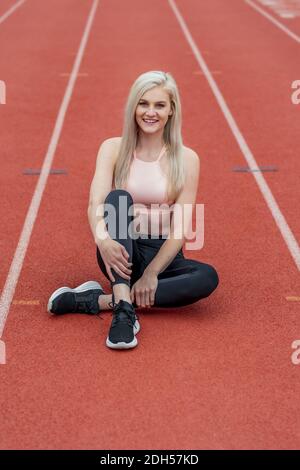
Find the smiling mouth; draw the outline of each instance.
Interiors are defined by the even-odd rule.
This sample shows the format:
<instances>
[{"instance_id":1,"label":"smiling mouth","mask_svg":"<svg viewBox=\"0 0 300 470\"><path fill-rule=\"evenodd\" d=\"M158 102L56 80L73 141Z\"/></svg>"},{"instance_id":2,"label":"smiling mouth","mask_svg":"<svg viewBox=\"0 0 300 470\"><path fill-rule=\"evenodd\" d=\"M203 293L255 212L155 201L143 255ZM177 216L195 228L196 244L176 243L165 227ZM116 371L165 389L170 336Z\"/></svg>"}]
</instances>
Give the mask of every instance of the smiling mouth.
<instances>
[{"instance_id":1,"label":"smiling mouth","mask_svg":"<svg viewBox=\"0 0 300 470\"><path fill-rule=\"evenodd\" d=\"M149 120L143 119L144 122L148 124L154 124L159 121L157 120Z\"/></svg>"}]
</instances>

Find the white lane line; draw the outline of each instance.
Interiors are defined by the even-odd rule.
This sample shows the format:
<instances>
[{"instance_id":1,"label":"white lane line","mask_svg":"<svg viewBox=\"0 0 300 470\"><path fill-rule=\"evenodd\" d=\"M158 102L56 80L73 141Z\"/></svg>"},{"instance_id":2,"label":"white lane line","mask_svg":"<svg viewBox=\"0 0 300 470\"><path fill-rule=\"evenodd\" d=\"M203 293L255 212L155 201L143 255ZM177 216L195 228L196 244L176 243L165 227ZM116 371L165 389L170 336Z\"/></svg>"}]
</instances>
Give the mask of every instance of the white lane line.
<instances>
[{"instance_id":1,"label":"white lane line","mask_svg":"<svg viewBox=\"0 0 300 470\"><path fill-rule=\"evenodd\" d=\"M200 67L203 71L205 76L216 99L233 134L249 167L254 178L277 225L295 263L300 272L300 249L299 245L287 223L262 173L253 171L259 167L234 118L225 100L192 37L174 1L175 0L168 0L169 3L177 19L188 42Z\"/></svg>"},{"instance_id":2,"label":"white lane line","mask_svg":"<svg viewBox=\"0 0 300 470\"><path fill-rule=\"evenodd\" d=\"M98 4L100 0L94 0L88 18L76 57L71 74L59 111L51 138L38 181L29 207L23 227L14 256L0 299L0 339L3 332L9 309L15 290L22 267L24 258L29 244L30 238L50 171L53 159L63 126L65 117L71 98L77 76L84 53Z\"/></svg>"},{"instance_id":3,"label":"white lane line","mask_svg":"<svg viewBox=\"0 0 300 470\"><path fill-rule=\"evenodd\" d=\"M296 34L294 33L288 28L279 21L277 20L271 15L265 11L260 7L250 0L244 0L246 3L256 10L270 21L276 26L297 42L300 43L300 37Z\"/></svg>"},{"instance_id":4,"label":"white lane line","mask_svg":"<svg viewBox=\"0 0 300 470\"><path fill-rule=\"evenodd\" d=\"M4 22L13 12L23 4L26 0L20 0L15 4L4 14L0 17L0 24Z\"/></svg>"}]
</instances>

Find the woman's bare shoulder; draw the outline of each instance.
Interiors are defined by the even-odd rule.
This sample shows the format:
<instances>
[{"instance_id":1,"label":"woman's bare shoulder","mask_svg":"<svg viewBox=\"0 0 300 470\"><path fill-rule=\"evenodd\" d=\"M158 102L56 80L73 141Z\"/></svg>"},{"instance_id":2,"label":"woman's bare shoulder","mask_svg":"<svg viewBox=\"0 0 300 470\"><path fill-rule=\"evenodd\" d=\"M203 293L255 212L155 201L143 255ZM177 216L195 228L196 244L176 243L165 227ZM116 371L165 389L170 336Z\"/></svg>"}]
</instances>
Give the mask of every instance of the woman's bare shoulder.
<instances>
[{"instance_id":1,"label":"woman's bare shoulder","mask_svg":"<svg viewBox=\"0 0 300 470\"><path fill-rule=\"evenodd\" d=\"M116 150L116 154L117 156L120 148L120 147L122 139L122 137L113 137L112 139Z\"/></svg>"},{"instance_id":2,"label":"woman's bare shoulder","mask_svg":"<svg viewBox=\"0 0 300 470\"><path fill-rule=\"evenodd\" d=\"M115 147L119 145L120 145L122 137L111 137L104 140L104 142L105 142L113 147Z\"/></svg>"},{"instance_id":3,"label":"woman's bare shoulder","mask_svg":"<svg viewBox=\"0 0 300 470\"><path fill-rule=\"evenodd\" d=\"M200 159L200 158L196 151L195 151L191 148L184 146L183 147L184 153L184 157L189 165L190 165L195 168L196 167L199 165Z\"/></svg>"},{"instance_id":4,"label":"woman's bare shoulder","mask_svg":"<svg viewBox=\"0 0 300 470\"><path fill-rule=\"evenodd\" d=\"M101 146L102 145L108 146L110 155L113 156L114 164L115 164L120 146L122 137L109 137L111 138L107 138L102 142Z\"/></svg>"},{"instance_id":5,"label":"woman's bare shoulder","mask_svg":"<svg viewBox=\"0 0 300 470\"><path fill-rule=\"evenodd\" d=\"M110 140L115 144L120 145L122 140L122 137L118 137L119 136L115 137L111 137Z\"/></svg>"}]
</instances>

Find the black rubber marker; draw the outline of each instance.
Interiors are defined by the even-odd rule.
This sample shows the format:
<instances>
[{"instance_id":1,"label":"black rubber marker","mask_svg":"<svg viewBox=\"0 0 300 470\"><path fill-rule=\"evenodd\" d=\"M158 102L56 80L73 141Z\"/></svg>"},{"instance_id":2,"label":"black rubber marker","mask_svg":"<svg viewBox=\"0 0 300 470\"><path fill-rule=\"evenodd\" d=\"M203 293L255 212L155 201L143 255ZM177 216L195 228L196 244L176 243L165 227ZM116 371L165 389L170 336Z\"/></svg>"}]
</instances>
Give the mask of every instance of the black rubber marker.
<instances>
[{"instance_id":1,"label":"black rubber marker","mask_svg":"<svg viewBox=\"0 0 300 470\"><path fill-rule=\"evenodd\" d=\"M40 169L32 169L31 168L23 170L23 174L26 175L38 175L42 172L41 171ZM49 174L67 174L67 170L63 169L51 169Z\"/></svg>"},{"instance_id":2,"label":"black rubber marker","mask_svg":"<svg viewBox=\"0 0 300 470\"><path fill-rule=\"evenodd\" d=\"M231 170L233 171L238 172L274 172L278 171L278 168L273 166L262 166L257 168L251 169L248 167L235 167Z\"/></svg>"}]
</instances>

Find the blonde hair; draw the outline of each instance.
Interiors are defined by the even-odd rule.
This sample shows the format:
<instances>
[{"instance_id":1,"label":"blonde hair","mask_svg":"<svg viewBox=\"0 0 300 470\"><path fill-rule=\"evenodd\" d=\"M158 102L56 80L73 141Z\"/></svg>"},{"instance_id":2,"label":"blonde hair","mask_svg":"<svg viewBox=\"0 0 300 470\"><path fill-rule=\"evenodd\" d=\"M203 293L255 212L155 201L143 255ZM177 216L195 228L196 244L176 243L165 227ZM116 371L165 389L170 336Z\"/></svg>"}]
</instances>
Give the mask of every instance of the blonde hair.
<instances>
[{"instance_id":1,"label":"blonde hair","mask_svg":"<svg viewBox=\"0 0 300 470\"><path fill-rule=\"evenodd\" d=\"M169 161L167 178L168 182L167 192L168 200L175 200L184 185L185 179L185 168L183 156L183 145L181 131L182 116L180 99L177 85L171 74L160 71L150 71L142 74L137 78L131 87L125 108L124 117L124 122L121 143L114 171L114 180L116 189L124 188L128 178L132 156L137 144L138 126L135 119L136 108L139 101L145 92L157 86L161 86L168 92L170 100L172 113L165 126L163 136Z\"/></svg>"}]
</instances>

